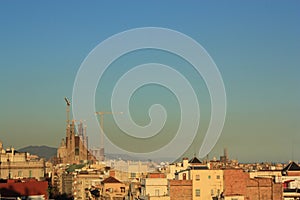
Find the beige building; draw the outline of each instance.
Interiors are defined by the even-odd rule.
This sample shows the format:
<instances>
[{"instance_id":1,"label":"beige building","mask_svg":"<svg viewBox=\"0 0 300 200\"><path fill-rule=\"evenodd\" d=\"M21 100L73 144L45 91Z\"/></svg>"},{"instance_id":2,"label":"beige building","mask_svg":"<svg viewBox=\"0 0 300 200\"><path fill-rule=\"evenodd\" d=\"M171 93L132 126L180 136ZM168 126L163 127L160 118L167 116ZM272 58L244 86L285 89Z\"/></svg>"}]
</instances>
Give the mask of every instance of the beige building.
<instances>
[{"instance_id":1,"label":"beige building","mask_svg":"<svg viewBox=\"0 0 300 200\"><path fill-rule=\"evenodd\" d=\"M60 194L65 194L68 196L72 196L73 194L73 173L68 173L66 169L68 168L68 166L63 164L58 164L60 165L56 165L53 171L52 181L52 185L56 188L57 188L57 193Z\"/></svg>"},{"instance_id":2,"label":"beige building","mask_svg":"<svg viewBox=\"0 0 300 200\"><path fill-rule=\"evenodd\" d=\"M63 173L61 177L61 189L60 187L61 194L67 194L69 196L73 196L73 181L74 179L73 174L67 173Z\"/></svg>"},{"instance_id":3,"label":"beige building","mask_svg":"<svg viewBox=\"0 0 300 200\"><path fill-rule=\"evenodd\" d=\"M161 172L164 172L166 174L167 178L172 180L175 179L175 175L177 172L189 169L189 167L196 163L192 163L195 162L200 162L195 164L200 165L203 166L201 167L209 168L209 164L205 164L201 163L197 158L197 161L195 161L195 158L194 158L189 161L188 158L184 158L183 157L182 162L176 162L169 165Z\"/></svg>"},{"instance_id":4,"label":"beige building","mask_svg":"<svg viewBox=\"0 0 300 200\"><path fill-rule=\"evenodd\" d=\"M53 169L52 176L52 183L51 183L57 190L57 194L61 194L63 193L62 190L63 181L62 178L62 173L63 175L65 168L64 170L65 165L61 164L58 164L60 165L56 165Z\"/></svg>"},{"instance_id":5,"label":"beige building","mask_svg":"<svg viewBox=\"0 0 300 200\"><path fill-rule=\"evenodd\" d=\"M151 170L146 162L136 161L125 161L121 160L115 161L112 160L112 161L107 162L107 165L111 167L110 175L122 181L129 181L146 177L147 173Z\"/></svg>"},{"instance_id":6,"label":"beige building","mask_svg":"<svg viewBox=\"0 0 300 200\"><path fill-rule=\"evenodd\" d=\"M82 171L74 175L73 180L73 195L75 200L80 200L84 199L85 200L89 200L91 197L90 191L92 187L93 188L100 185L102 180L103 180L103 175L101 172L97 171Z\"/></svg>"},{"instance_id":7,"label":"beige building","mask_svg":"<svg viewBox=\"0 0 300 200\"><path fill-rule=\"evenodd\" d=\"M168 179L166 178L143 178L141 181L141 199L161 200L170 200L170 198L168 188Z\"/></svg>"},{"instance_id":8,"label":"beige building","mask_svg":"<svg viewBox=\"0 0 300 200\"><path fill-rule=\"evenodd\" d=\"M107 178L101 182L100 188L101 192L100 192L101 194L100 199L103 200L123 200L128 193L128 186L125 185L125 184L113 177L109 177Z\"/></svg>"},{"instance_id":9,"label":"beige building","mask_svg":"<svg viewBox=\"0 0 300 200\"><path fill-rule=\"evenodd\" d=\"M31 156L29 153L21 152L16 151L14 148L10 148L4 149L3 146L2 142L0 140L0 178L6 179L33 178L40 180L44 178L45 174L47 174L51 166L50 165L46 165L46 162L42 159L41 159L36 156Z\"/></svg>"},{"instance_id":10,"label":"beige building","mask_svg":"<svg viewBox=\"0 0 300 200\"><path fill-rule=\"evenodd\" d=\"M279 170L263 170L261 171L252 171L248 172L250 178L262 177L265 178L274 178L274 179L279 181L281 179L282 175L281 171Z\"/></svg>"},{"instance_id":11,"label":"beige building","mask_svg":"<svg viewBox=\"0 0 300 200\"><path fill-rule=\"evenodd\" d=\"M175 180L192 180L192 195L194 200L204 200L211 199L214 197L220 197L221 194L223 190L223 171L221 170L198 169L189 169L177 173L177 178L179 178Z\"/></svg>"},{"instance_id":12,"label":"beige building","mask_svg":"<svg viewBox=\"0 0 300 200\"><path fill-rule=\"evenodd\" d=\"M175 179L175 173L186 169L189 167L189 162L188 158L183 158L182 162L175 162L167 166L165 170L164 171L164 172L166 175L168 179Z\"/></svg>"},{"instance_id":13,"label":"beige building","mask_svg":"<svg viewBox=\"0 0 300 200\"><path fill-rule=\"evenodd\" d=\"M128 191L129 195L128 193L129 199L127 200L135 200L139 197L141 196L141 184L138 180L134 179L136 180L132 180L129 184L129 193Z\"/></svg>"},{"instance_id":14,"label":"beige building","mask_svg":"<svg viewBox=\"0 0 300 200\"><path fill-rule=\"evenodd\" d=\"M105 177L108 177L108 170L105 166L101 165L86 165L82 164L78 165L70 165L60 164L55 166L55 170L53 172L52 185L57 188L58 194L65 194L70 197L74 197L74 199L88 199L92 198L91 191L98 187L101 183L102 179L103 181Z\"/></svg>"},{"instance_id":15,"label":"beige building","mask_svg":"<svg viewBox=\"0 0 300 200\"><path fill-rule=\"evenodd\" d=\"M204 200L211 199L214 197L220 197L221 194L223 190L223 171L221 170L210 170L207 166L202 164L195 156L193 159L189 161L189 168L175 173L175 180L192 180L192 194L193 200Z\"/></svg>"}]
</instances>

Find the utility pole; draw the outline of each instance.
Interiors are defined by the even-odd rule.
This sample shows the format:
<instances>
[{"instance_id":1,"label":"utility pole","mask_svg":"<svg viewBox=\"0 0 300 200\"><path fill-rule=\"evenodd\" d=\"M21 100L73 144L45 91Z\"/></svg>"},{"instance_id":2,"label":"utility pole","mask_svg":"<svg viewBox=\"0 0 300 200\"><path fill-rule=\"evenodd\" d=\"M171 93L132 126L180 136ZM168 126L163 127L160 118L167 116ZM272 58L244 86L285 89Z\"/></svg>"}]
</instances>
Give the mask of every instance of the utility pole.
<instances>
[{"instance_id":1,"label":"utility pole","mask_svg":"<svg viewBox=\"0 0 300 200\"><path fill-rule=\"evenodd\" d=\"M104 123L103 125L104 121L104 115L107 114L112 114L110 115L119 114L123 114L123 112L115 112L103 111L99 111L101 112L96 112L97 115L99 115L100 132L100 161L104 161Z\"/></svg>"}]
</instances>

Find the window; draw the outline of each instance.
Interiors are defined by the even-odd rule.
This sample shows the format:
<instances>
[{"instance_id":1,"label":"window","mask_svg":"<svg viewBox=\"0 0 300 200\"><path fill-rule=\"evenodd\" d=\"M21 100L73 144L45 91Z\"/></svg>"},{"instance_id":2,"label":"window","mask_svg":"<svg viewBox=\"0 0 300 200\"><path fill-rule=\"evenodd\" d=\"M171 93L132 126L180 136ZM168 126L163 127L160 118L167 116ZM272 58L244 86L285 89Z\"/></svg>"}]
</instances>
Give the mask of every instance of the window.
<instances>
[{"instance_id":1,"label":"window","mask_svg":"<svg viewBox=\"0 0 300 200\"><path fill-rule=\"evenodd\" d=\"M186 180L186 173L183 173L183 180Z\"/></svg>"},{"instance_id":2,"label":"window","mask_svg":"<svg viewBox=\"0 0 300 200\"><path fill-rule=\"evenodd\" d=\"M159 196L159 189L155 189L155 196Z\"/></svg>"},{"instance_id":3,"label":"window","mask_svg":"<svg viewBox=\"0 0 300 200\"><path fill-rule=\"evenodd\" d=\"M131 172L133 173L131 173L131 178L135 178L136 177L136 173Z\"/></svg>"},{"instance_id":4,"label":"window","mask_svg":"<svg viewBox=\"0 0 300 200\"><path fill-rule=\"evenodd\" d=\"M125 187L120 187L121 192L124 193L125 193Z\"/></svg>"},{"instance_id":5,"label":"window","mask_svg":"<svg viewBox=\"0 0 300 200\"><path fill-rule=\"evenodd\" d=\"M13 175L12 176L12 172L9 171L8 176L9 179L11 179Z\"/></svg>"},{"instance_id":6,"label":"window","mask_svg":"<svg viewBox=\"0 0 300 200\"><path fill-rule=\"evenodd\" d=\"M79 148L77 146L75 149L75 155L79 155Z\"/></svg>"},{"instance_id":7,"label":"window","mask_svg":"<svg viewBox=\"0 0 300 200\"><path fill-rule=\"evenodd\" d=\"M22 177L23 175L22 171L18 171L18 177Z\"/></svg>"},{"instance_id":8,"label":"window","mask_svg":"<svg viewBox=\"0 0 300 200\"><path fill-rule=\"evenodd\" d=\"M32 176L32 170L29 170L29 178L33 177Z\"/></svg>"},{"instance_id":9,"label":"window","mask_svg":"<svg viewBox=\"0 0 300 200\"><path fill-rule=\"evenodd\" d=\"M214 194L214 190L212 188L211 190L211 196L215 195Z\"/></svg>"},{"instance_id":10,"label":"window","mask_svg":"<svg viewBox=\"0 0 300 200\"><path fill-rule=\"evenodd\" d=\"M195 193L196 197L200 197L200 189L196 189L195 191L196 195Z\"/></svg>"},{"instance_id":11,"label":"window","mask_svg":"<svg viewBox=\"0 0 300 200\"><path fill-rule=\"evenodd\" d=\"M231 198L231 200L238 200L238 198Z\"/></svg>"},{"instance_id":12,"label":"window","mask_svg":"<svg viewBox=\"0 0 300 200\"><path fill-rule=\"evenodd\" d=\"M220 179L220 175L217 175L216 178L219 179Z\"/></svg>"},{"instance_id":13,"label":"window","mask_svg":"<svg viewBox=\"0 0 300 200\"><path fill-rule=\"evenodd\" d=\"M199 181L200 179L200 175L196 175L196 180Z\"/></svg>"},{"instance_id":14,"label":"window","mask_svg":"<svg viewBox=\"0 0 300 200\"><path fill-rule=\"evenodd\" d=\"M211 179L211 177L212 176L208 175L208 179Z\"/></svg>"}]
</instances>

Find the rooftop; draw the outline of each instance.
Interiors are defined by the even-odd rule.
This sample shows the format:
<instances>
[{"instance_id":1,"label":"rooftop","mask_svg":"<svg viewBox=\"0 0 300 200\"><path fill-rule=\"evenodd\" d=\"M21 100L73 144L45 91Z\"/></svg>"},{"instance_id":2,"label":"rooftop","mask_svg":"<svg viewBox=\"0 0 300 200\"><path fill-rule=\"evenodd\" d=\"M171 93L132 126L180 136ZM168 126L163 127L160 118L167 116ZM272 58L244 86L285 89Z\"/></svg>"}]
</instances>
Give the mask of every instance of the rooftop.
<instances>
[{"instance_id":1,"label":"rooftop","mask_svg":"<svg viewBox=\"0 0 300 200\"><path fill-rule=\"evenodd\" d=\"M189 162L189 163L194 164L201 164L202 163L197 157L193 157Z\"/></svg>"},{"instance_id":2,"label":"rooftop","mask_svg":"<svg viewBox=\"0 0 300 200\"><path fill-rule=\"evenodd\" d=\"M110 176L110 177L107 178L102 181L102 183L122 183L120 181L115 178Z\"/></svg>"},{"instance_id":3,"label":"rooftop","mask_svg":"<svg viewBox=\"0 0 300 200\"><path fill-rule=\"evenodd\" d=\"M300 169L299 165L294 162L290 162L283 170L284 171L300 171Z\"/></svg>"}]
</instances>

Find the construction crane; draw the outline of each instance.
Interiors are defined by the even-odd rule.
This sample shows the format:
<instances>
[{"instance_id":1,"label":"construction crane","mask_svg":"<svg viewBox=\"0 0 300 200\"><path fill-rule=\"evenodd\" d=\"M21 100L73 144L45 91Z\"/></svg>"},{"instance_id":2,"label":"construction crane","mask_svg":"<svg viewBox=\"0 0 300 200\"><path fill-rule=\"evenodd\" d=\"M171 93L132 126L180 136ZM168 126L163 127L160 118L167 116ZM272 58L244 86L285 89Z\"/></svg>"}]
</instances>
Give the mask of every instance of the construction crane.
<instances>
[{"instance_id":1,"label":"construction crane","mask_svg":"<svg viewBox=\"0 0 300 200\"><path fill-rule=\"evenodd\" d=\"M67 107L66 108L67 122L67 126L69 126L70 122L70 107L71 103L67 97L64 98L64 99L66 103Z\"/></svg>"},{"instance_id":2,"label":"construction crane","mask_svg":"<svg viewBox=\"0 0 300 200\"><path fill-rule=\"evenodd\" d=\"M104 121L104 115L109 114L113 115L116 114L123 114L123 112L117 112L103 111L99 111L101 112L96 112L96 115L99 115L100 132L100 154L103 154L101 155L100 155L102 160L100 161L104 161L104 123L103 125Z\"/></svg>"}]
</instances>

